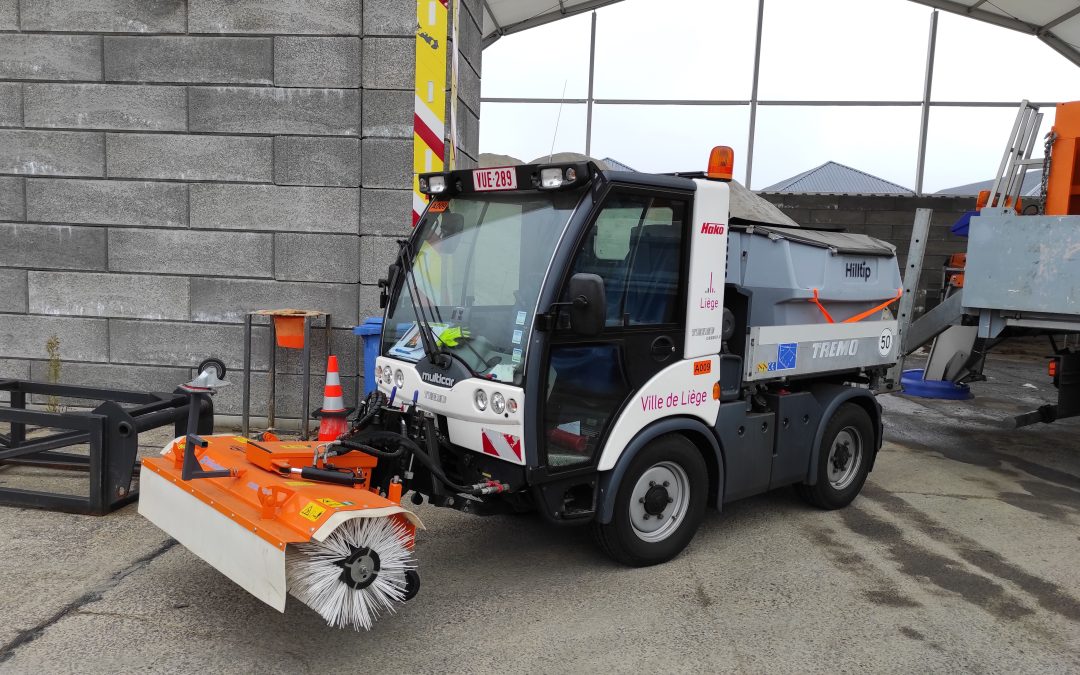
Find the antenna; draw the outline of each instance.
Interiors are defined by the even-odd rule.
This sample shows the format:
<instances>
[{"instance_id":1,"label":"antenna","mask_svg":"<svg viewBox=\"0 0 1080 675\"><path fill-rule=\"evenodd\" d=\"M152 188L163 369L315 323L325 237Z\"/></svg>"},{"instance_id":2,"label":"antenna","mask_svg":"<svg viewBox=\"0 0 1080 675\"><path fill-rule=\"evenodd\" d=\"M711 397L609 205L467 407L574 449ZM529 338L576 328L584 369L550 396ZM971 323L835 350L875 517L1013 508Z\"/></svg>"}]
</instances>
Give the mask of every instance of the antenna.
<instances>
[{"instance_id":1,"label":"antenna","mask_svg":"<svg viewBox=\"0 0 1080 675\"><path fill-rule=\"evenodd\" d=\"M554 146L556 142L559 125L561 118L561 113L565 99L567 84L568 80L564 79L564 85L560 99L555 128L548 161L551 162L553 156Z\"/></svg>"}]
</instances>

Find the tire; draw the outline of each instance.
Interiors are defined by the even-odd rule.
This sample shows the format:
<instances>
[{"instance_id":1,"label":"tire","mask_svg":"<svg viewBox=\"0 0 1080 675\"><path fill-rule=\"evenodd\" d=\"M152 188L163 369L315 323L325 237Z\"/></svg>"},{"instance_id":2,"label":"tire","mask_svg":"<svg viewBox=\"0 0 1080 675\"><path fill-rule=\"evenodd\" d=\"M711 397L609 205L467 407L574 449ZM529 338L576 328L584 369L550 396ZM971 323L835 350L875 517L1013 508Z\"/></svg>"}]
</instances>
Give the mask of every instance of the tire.
<instances>
[{"instance_id":1,"label":"tire","mask_svg":"<svg viewBox=\"0 0 1080 675\"><path fill-rule=\"evenodd\" d=\"M801 484L796 486L798 494L808 503L822 509L832 510L842 508L850 504L860 492L866 480L875 450L873 425L869 415L861 406L853 403L843 403L835 412L825 428L818 456L816 471L817 482L813 485Z\"/></svg>"},{"instance_id":2,"label":"tire","mask_svg":"<svg viewBox=\"0 0 1080 675\"><path fill-rule=\"evenodd\" d=\"M223 361L217 358L212 357L204 360L200 363L195 374L201 373L209 367L213 367L216 372L217 379L223 379L226 374L226 367Z\"/></svg>"},{"instance_id":3,"label":"tire","mask_svg":"<svg viewBox=\"0 0 1080 675\"><path fill-rule=\"evenodd\" d=\"M637 567L659 564L672 559L689 544L704 517L708 491L708 471L704 460L696 446L683 436L672 434L655 439L644 447L632 461L617 490L612 521L608 524L594 523L593 532L599 545L609 557L622 564Z\"/></svg>"}]
</instances>

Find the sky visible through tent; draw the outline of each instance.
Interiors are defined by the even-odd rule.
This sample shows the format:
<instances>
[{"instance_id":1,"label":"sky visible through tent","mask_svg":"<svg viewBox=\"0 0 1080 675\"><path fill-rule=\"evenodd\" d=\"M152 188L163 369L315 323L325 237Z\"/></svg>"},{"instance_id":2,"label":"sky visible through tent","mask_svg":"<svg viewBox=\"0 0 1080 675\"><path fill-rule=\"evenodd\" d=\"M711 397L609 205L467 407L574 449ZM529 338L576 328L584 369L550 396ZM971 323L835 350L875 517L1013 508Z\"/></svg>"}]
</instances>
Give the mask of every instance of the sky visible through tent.
<instances>
[{"instance_id":1,"label":"sky visible through tent","mask_svg":"<svg viewBox=\"0 0 1080 675\"><path fill-rule=\"evenodd\" d=\"M762 100L834 100L921 101L931 9L905 0L766 0L758 97ZM683 99L742 100L750 99L757 0L627 0L598 10L594 97L598 99ZM832 160L914 189L921 108L917 107L785 107L760 105L758 112L752 188L759 189ZM939 14L936 65L931 100L938 102L1029 100L1051 102L1080 99L1080 69L1033 37L943 12ZM712 145L729 144L736 150L736 177L742 178L747 145L749 106L598 104L594 106L592 156L611 156L642 171L702 169ZM587 98L591 16L584 14L504 37L484 51L482 97ZM996 170L1016 112L1015 108L931 107L924 191L929 192L990 178ZM480 149L530 160L551 151L585 151L586 109L585 104L482 103ZM1045 111L1044 132L1053 123L1053 107Z\"/></svg>"}]
</instances>

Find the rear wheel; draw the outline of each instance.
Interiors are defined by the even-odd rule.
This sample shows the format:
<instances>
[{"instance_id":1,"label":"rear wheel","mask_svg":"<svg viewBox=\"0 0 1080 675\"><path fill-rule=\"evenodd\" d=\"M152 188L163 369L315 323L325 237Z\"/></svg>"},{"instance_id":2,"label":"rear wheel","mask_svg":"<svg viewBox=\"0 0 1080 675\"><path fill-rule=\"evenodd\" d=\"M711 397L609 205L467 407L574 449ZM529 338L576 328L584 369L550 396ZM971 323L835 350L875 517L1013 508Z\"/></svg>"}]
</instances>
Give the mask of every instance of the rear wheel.
<instances>
[{"instance_id":1,"label":"rear wheel","mask_svg":"<svg viewBox=\"0 0 1080 675\"><path fill-rule=\"evenodd\" d=\"M801 497L810 504L825 509L837 509L849 505L861 491L869 472L871 456L874 451L873 442L874 437L872 421L866 411L859 404L845 403L840 406L829 421L824 432L819 452L817 471L817 481L815 485L804 484L796 486Z\"/></svg>"},{"instance_id":2,"label":"rear wheel","mask_svg":"<svg viewBox=\"0 0 1080 675\"><path fill-rule=\"evenodd\" d=\"M631 566L646 566L665 562L673 558L687 546L704 517L708 489L706 465L699 451L690 441L679 435L668 435L652 441L634 458L617 491L612 521L608 524L594 523L594 534L602 549L616 561Z\"/></svg>"}]
</instances>

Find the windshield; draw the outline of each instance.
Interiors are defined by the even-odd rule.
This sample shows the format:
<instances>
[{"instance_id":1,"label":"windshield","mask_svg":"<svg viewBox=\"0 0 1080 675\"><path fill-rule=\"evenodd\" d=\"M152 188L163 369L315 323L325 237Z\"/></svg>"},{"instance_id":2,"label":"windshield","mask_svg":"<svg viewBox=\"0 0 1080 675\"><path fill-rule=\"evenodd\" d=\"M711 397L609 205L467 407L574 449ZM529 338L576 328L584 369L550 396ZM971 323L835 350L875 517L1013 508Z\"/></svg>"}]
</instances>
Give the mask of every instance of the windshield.
<instances>
[{"instance_id":1,"label":"windshield","mask_svg":"<svg viewBox=\"0 0 1080 675\"><path fill-rule=\"evenodd\" d=\"M418 225L419 231L413 241L414 267L419 302L441 347L465 363L475 375L515 384L521 384L529 336L542 283L558 241L581 195L580 191L486 194L457 197L447 201L434 201ZM400 274L384 325L382 352L387 356L416 362L425 355L409 289Z\"/></svg>"}]
</instances>

